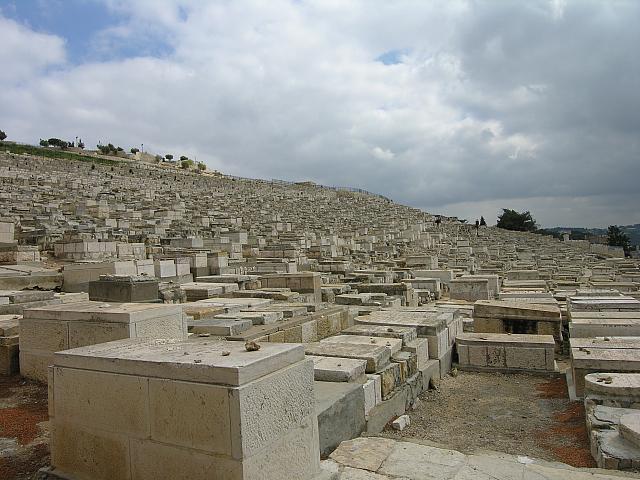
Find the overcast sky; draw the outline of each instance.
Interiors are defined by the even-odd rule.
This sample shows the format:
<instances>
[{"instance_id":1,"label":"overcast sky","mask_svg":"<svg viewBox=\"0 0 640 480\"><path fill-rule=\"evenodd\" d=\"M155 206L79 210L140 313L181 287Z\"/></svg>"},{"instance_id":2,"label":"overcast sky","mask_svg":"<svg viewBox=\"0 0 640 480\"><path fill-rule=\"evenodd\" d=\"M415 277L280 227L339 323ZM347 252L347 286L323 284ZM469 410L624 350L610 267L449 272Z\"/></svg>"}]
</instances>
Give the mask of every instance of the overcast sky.
<instances>
[{"instance_id":1,"label":"overcast sky","mask_svg":"<svg viewBox=\"0 0 640 480\"><path fill-rule=\"evenodd\" d=\"M128 149L143 143L146 151L194 157L223 172L242 176L314 181L329 185L353 186L380 193L405 204L474 221L482 215L492 224L501 208L528 209L543 226L600 226L640 222L640 1L538 0L444 1L320 0L314 1L0 0L0 127L15 141L36 143L40 137L83 138L88 147L110 142Z\"/></svg>"}]
</instances>

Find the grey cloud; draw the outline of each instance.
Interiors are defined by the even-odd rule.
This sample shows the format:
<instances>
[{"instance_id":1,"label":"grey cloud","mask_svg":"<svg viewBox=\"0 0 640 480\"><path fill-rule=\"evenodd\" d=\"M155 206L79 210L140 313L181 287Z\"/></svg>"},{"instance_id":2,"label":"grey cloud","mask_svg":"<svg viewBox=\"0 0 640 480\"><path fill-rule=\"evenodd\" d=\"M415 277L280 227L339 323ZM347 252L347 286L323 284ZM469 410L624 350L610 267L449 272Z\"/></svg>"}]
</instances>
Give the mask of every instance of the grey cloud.
<instances>
[{"instance_id":1,"label":"grey cloud","mask_svg":"<svg viewBox=\"0 0 640 480\"><path fill-rule=\"evenodd\" d=\"M161 153L190 154L208 162L211 167L235 174L268 178L309 179L332 185L351 185L382 193L399 202L472 218L481 210L493 217L501 207L530 209L542 224L630 223L635 217L640 158L640 60L634 49L640 44L640 5L636 2L571 1L558 11L552 2L348 2L256 3L146 2L109 2L111 7L129 16L130 22L116 30L97 33L101 46L130 35L138 42L161 31L174 50L170 55L62 67L58 72L34 72L23 85L0 83L0 122L14 138L32 142L45 135L82 136L89 141L108 140L126 146L142 144ZM383 53L402 49L400 63L384 64L377 60ZM137 22L144 22L139 32L131 29Z\"/></svg>"}]
</instances>

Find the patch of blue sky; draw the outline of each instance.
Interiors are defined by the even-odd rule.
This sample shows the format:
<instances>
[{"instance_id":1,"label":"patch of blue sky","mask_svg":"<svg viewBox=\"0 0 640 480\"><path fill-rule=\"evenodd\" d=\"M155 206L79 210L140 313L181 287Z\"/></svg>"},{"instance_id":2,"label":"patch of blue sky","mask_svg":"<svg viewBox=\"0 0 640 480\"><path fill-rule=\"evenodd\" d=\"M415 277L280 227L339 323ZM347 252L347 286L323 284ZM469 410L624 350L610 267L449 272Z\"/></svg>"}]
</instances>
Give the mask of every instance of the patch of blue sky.
<instances>
[{"instance_id":1,"label":"patch of blue sky","mask_svg":"<svg viewBox=\"0 0 640 480\"><path fill-rule=\"evenodd\" d=\"M381 62L386 65L392 65L396 64L403 63L402 57L406 56L410 51L407 47L403 49L395 49L385 52L376 58L375 60Z\"/></svg>"},{"instance_id":2,"label":"patch of blue sky","mask_svg":"<svg viewBox=\"0 0 640 480\"><path fill-rule=\"evenodd\" d=\"M156 35L144 37L113 39L106 49L98 37L105 30L127 23L128 19L122 14L110 9L104 3L94 0L0 0L0 13L4 16L20 23L37 32L57 35L65 40L70 64L79 64L96 60L105 61L141 56L165 56L173 50L168 42Z\"/></svg>"}]
</instances>

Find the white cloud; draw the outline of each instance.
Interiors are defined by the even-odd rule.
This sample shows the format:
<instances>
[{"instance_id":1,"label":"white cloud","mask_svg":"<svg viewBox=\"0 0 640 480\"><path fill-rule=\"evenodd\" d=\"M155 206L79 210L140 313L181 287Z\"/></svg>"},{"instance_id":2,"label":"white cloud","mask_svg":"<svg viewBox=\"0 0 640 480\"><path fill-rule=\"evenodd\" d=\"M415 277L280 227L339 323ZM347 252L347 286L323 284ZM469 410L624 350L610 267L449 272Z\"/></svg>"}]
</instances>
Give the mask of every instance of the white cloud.
<instances>
[{"instance_id":1,"label":"white cloud","mask_svg":"<svg viewBox=\"0 0 640 480\"><path fill-rule=\"evenodd\" d=\"M371 150L371 154L376 158L380 160L387 161L388 161L392 160L395 156L395 155L392 151L376 146Z\"/></svg>"},{"instance_id":2,"label":"white cloud","mask_svg":"<svg viewBox=\"0 0 640 480\"><path fill-rule=\"evenodd\" d=\"M564 17L564 12L567 6L567 0L550 0L551 15L554 20L560 20Z\"/></svg>"},{"instance_id":3,"label":"white cloud","mask_svg":"<svg viewBox=\"0 0 640 480\"><path fill-rule=\"evenodd\" d=\"M217 169L234 174L270 178L309 179L328 184L351 185L382 193L398 201L435 210L486 202L524 199L542 205L540 198L590 198L595 206L612 201L606 194L636 192L640 101L636 93L640 62L634 50L640 39L635 22L640 4L621 2L614 7L595 2L517 2L451 1L346 2L338 1L206 2L198 1L108 0L107 5L127 20L97 33L89 47L101 52L128 43L147 53L157 42L169 46L169 54L97 62L46 70L64 63L64 41L56 36L44 36L0 17L0 39L16 43L23 53L0 53L12 68L0 72L0 122L11 138L32 142L43 136L82 137L88 146L107 140L126 148L144 143L146 149L198 158ZM402 62L386 66L375 59L386 52L402 50ZM608 203L602 214L620 215L619 207ZM588 209L573 209L585 217Z\"/></svg>"},{"instance_id":4,"label":"white cloud","mask_svg":"<svg viewBox=\"0 0 640 480\"><path fill-rule=\"evenodd\" d=\"M39 74L47 67L60 64L66 61L65 42L60 37L35 32L30 29L2 16L0 11L0 38L2 46L0 50L0 85L12 85L31 80L35 76Z\"/></svg>"}]
</instances>

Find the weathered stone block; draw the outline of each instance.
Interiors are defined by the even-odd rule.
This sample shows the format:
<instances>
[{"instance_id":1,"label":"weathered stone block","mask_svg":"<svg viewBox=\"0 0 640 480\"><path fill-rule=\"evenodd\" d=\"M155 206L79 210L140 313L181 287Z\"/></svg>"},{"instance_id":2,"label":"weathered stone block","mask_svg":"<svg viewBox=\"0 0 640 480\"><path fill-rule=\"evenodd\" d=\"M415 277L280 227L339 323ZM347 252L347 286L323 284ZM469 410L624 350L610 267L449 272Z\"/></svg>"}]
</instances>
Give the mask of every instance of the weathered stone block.
<instances>
[{"instance_id":1,"label":"weathered stone block","mask_svg":"<svg viewBox=\"0 0 640 480\"><path fill-rule=\"evenodd\" d=\"M504 346L487 346L487 366L491 367L502 368L507 366L506 363L505 351Z\"/></svg>"},{"instance_id":2,"label":"weathered stone block","mask_svg":"<svg viewBox=\"0 0 640 480\"><path fill-rule=\"evenodd\" d=\"M520 348L506 347L506 363L509 368L513 368L527 370L546 370L547 366L545 350L540 348Z\"/></svg>"},{"instance_id":3,"label":"weathered stone block","mask_svg":"<svg viewBox=\"0 0 640 480\"><path fill-rule=\"evenodd\" d=\"M56 401L54 411L56 425L72 423L89 428L95 428L115 433L142 438L149 437L148 383L146 378L108 373L73 369L54 368L54 378L53 397Z\"/></svg>"},{"instance_id":4,"label":"weathered stone block","mask_svg":"<svg viewBox=\"0 0 640 480\"><path fill-rule=\"evenodd\" d=\"M221 386L150 378L149 383L149 414L151 439L157 441L219 454L231 455L231 435L229 393L227 389Z\"/></svg>"},{"instance_id":5,"label":"weathered stone block","mask_svg":"<svg viewBox=\"0 0 640 480\"><path fill-rule=\"evenodd\" d=\"M188 478L192 479L221 478L236 480L289 478L307 480L319 472L318 429L314 403L313 361L306 359L301 346L290 344L263 344L259 351L247 351L241 342L218 342L199 338L190 340L122 341L63 351L55 354L50 402L54 411L51 419L53 426L52 465L61 475L73 478ZM360 384L352 384L362 397Z\"/></svg>"},{"instance_id":6,"label":"weathered stone block","mask_svg":"<svg viewBox=\"0 0 640 480\"><path fill-rule=\"evenodd\" d=\"M51 452L51 461L53 466L62 472L70 474L77 478L84 478L94 480L131 479L129 455L129 438L125 435L99 430L88 429L75 424L55 422L52 431Z\"/></svg>"},{"instance_id":7,"label":"weathered stone block","mask_svg":"<svg viewBox=\"0 0 640 480\"><path fill-rule=\"evenodd\" d=\"M468 350L469 364L473 366L479 366L483 367L487 366L487 347L483 346L469 345Z\"/></svg>"}]
</instances>

